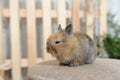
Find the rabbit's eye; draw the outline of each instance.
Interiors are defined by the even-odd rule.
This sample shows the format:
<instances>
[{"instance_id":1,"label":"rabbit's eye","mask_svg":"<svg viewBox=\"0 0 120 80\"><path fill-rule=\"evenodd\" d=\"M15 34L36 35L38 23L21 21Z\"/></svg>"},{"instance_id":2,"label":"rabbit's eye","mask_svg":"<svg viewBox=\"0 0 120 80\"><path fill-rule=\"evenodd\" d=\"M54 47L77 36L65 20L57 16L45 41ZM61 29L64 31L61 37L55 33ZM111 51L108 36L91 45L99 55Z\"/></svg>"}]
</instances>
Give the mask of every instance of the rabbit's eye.
<instances>
[{"instance_id":1,"label":"rabbit's eye","mask_svg":"<svg viewBox=\"0 0 120 80\"><path fill-rule=\"evenodd\" d=\"M58 44L62 41L56 41L55 44Z\"/></svg>"}]
</instances>

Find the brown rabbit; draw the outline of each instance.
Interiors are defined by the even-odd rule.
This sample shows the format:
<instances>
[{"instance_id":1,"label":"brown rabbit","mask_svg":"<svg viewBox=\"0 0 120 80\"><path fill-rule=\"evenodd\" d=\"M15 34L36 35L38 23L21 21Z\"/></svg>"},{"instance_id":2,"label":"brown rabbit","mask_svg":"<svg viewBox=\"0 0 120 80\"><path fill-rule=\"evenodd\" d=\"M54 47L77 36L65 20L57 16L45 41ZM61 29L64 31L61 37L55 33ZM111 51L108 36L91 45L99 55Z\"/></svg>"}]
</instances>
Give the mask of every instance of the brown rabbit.
<instances>
[{"instance_id":1,"label":"brown rabbit","mask_svg":"<svg viewBox=\"0 0 120 80\"><path fill-rule=\"evenodd\" d=\"M47 41L47 47L46 45L47 52L51 53L54 57L55 56L62 66L63 65L74 66L78 66L82 64L87 64L91 63L95 60L97 52L97 48L95 44L91 38L87 35L83 33L79 32L77 32L73 33L73 28L71 24L70 24L66 26L65 30L62 30L61 26L59 24L58 31L59 32L54 33L51 35L49 37Z\"/></svg>"}]
</instances>

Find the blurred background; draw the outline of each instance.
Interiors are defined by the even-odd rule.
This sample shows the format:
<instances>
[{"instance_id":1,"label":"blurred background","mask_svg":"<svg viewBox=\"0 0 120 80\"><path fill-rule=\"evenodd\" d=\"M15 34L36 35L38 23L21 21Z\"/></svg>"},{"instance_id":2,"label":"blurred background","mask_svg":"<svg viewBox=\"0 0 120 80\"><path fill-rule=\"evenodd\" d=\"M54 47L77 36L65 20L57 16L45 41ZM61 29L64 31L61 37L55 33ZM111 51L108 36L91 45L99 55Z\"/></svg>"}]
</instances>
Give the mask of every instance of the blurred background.
<instances>
[{"instance_id":1,"label":"blurred background","mask_svg":"<svg viewBox=\"0 0 120 80\"><path fill-rule=\"evenodd\" d=\"M61 24L63 29L68 24L73 24L74 28L74 31L80 31L87 34L93 39L94 39L99 49L98 57L103 58L109 58L120 59L120 11L119 6L120 0L0 0L0 80L25 80L25 78L27 74L28 69L33 65L40 62L53 59L45 50L46 42L47 37L52 33L56 32L58 27L58 24Z\"/></svg>"}]
</instances>

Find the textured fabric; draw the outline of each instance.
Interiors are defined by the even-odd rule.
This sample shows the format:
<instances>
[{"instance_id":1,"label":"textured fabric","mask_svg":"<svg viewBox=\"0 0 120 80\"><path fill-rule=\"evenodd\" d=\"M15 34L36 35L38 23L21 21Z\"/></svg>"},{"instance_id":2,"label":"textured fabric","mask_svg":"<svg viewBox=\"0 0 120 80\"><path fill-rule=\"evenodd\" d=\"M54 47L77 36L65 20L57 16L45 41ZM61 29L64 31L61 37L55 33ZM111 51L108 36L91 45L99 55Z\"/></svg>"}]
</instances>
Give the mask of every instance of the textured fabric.
<instances>
[{"instance_id":1,"label":"textured fabric","mask_svg":"<svg viewBox=\"0 0 120 80\"><path fill-rule=\"evenodd\" d=\"M120 60L110 59L96 59L96 61L92 64L83 65L78 67L74 67L60 66L58 62L56 61L49 61L35 65L28 71L27 80L120 80Z\"/></svg>"}]
</instances>

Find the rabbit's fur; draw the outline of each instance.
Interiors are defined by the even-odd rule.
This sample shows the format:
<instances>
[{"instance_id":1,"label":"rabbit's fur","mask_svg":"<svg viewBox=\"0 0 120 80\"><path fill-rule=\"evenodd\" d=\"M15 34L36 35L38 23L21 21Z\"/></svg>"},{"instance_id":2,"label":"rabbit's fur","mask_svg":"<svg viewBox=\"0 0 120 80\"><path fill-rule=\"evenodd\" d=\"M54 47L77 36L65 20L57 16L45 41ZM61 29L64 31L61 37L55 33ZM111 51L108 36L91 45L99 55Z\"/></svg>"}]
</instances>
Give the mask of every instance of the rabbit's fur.
<instances>
[{"instance_id":1,"label":"rabbit's fur","mask_svg":"<svg viewBox=\"0 0 120 80\"><path fill-rule=\"evenodd\" d=\"M71 24L70 24L66 26L65 30L62 30L61 26L59 25L58 31L57 32L52 34L53 35L50 35L47 41L47 47L46 45L47 52L51 53L54 57L55 56L62 66L63 65L74 66L78 66L82 64L87 64L91 63L95 60L97 52L97 48L95 44L91 38L87 35L83 33L79 32L74 32L73 34L73 28Z\"/></svg>"}]
</instances>

